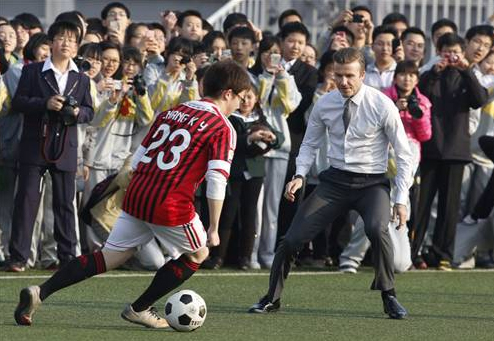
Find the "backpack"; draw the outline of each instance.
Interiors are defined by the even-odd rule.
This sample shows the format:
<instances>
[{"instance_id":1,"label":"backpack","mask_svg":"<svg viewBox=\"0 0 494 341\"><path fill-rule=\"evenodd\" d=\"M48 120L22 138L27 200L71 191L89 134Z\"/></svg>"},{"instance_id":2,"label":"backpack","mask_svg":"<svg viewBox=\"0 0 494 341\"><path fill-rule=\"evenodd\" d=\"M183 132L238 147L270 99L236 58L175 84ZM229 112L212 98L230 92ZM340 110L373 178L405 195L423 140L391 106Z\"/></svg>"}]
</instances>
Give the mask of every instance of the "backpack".
<instances>
[{"instance_id":1,"label":"backpack","mask_svg":"<svg viewBox=\"0 0 494 341\"><path fill-rule=\"evenodd\" d=\"M87 202L82 209L80 213L80 217L84 223L91 226L93 221L92 216L90 210L100 202L106 198L110 196L119 190L118 186L108 192L106 192L109 186L119 173L116 173L109 176L105 179L97 184L93 189L89 198Z\"/></svg>"}]
</instances>

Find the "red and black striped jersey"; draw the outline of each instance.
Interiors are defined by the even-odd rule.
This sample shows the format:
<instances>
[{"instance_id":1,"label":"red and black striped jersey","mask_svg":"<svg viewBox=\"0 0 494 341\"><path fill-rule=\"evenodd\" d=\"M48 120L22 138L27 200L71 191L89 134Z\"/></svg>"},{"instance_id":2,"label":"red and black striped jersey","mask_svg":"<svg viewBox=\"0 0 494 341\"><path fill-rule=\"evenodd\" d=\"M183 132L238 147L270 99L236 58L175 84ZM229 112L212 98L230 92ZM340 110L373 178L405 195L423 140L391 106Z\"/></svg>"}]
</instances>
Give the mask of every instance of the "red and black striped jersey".
<instances>
[{"instance_id":1,"label":"red and black striped jersey","mask_svg":"<svg viewBox=\"0 0 494 341\"><path fill-rule=\"evenodd\" d=\"M167 226L176 226L189 223L195 215L194 202L194 194L199 185L203 180L208 169L218 171L228 178L236 142L236 133L226 117L221 113L216 105L206 100L200 100L183 103L174 108L159 114L140 146L146 149L136 168L126 193L123 204L123 210L139 219L155 224Z\"/></svg>"}]
</instances>

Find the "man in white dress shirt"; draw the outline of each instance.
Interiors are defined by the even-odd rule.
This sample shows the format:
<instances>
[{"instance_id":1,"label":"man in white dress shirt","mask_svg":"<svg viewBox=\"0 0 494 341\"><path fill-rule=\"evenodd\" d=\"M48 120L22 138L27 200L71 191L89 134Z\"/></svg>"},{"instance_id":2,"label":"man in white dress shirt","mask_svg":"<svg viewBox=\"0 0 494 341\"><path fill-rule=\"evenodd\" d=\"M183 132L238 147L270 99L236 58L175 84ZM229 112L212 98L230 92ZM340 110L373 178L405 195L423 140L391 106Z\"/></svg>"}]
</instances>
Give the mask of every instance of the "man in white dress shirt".
<instances>
[{"instance_id":1,"label":"man in white dress shirt","mask_svg":"<svg viewBox=\"0 0 494 341\"><path fill-rule=\"evenodd\" d=\"M277 311L280 307L280 297L290 269L292 257L305 243L311 240L339 215L351 209L356 210L364 220L366 233L372 245L375 277L370 289L381 290L385 313L394 319L403 319L408 313L397 300L394 285L393 251L388 228L390 218L390 185L384 174L387 170L388 146L392 145L395 151L398 171L396 176L397 190L393 199L393 219L399 219L399 228L406 224L408 191L412 177L411 152L398 110L392 101L378 90L363 84L365 76L365 66L363 54L355 48L346 48L334 53L334 72L338 91L332 91L321 97L314 106L296 163L297 167L296 174L286 186L285 197L293 202L296 193L302 186L305 178L313 162L316 152L327 130L329 137L328 159L331 167L320 174L320 183L299 209L284 239L279 246L272 266L268 293L248 310L252 313L265 313Z\"/></svg>"}]
</instances>

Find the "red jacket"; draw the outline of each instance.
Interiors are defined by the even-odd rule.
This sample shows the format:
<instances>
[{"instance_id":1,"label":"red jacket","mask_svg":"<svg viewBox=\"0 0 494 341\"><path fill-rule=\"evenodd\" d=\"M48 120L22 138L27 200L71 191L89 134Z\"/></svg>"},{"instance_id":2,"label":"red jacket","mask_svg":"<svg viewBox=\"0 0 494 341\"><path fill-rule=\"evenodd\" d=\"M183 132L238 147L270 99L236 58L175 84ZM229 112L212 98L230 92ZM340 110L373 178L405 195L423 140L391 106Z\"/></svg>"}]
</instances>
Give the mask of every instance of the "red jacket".
<instances>
[{"instance_id":1,"label":"red jacket","mask_svg":"<svg viewBox=\"0 0 494 341\"><path fill-rule=\"evenodd\" d=\"M420 146L421 143L430 139L432 134L431 121L431 108L432 106L428 98L421 93L417 86L415 89L419 105L424 115L419 119L414 119L407 110L403 111L400 111L400 116L408 138L412 141ZM383 93L393 100L395 103L399 98L396 88L394 85L383 90Z\"/></svg>"}]
</instances>

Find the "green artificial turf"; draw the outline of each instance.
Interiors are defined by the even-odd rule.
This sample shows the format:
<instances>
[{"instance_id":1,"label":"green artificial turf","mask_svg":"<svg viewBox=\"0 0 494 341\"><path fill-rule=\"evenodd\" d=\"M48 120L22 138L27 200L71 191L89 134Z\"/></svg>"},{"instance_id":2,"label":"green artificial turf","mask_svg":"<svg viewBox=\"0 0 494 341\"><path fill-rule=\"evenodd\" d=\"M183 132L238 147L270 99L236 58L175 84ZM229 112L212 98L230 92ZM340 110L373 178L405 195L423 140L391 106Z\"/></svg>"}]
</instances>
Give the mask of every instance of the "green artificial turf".
<instances>
[{"instance_id":1,"label":"green artificial turf","mask_svg":"<svg viewBox=\"0 0 494 341\"><path fill-rule=\"evenodd\" d=\"M46 301L34 317L34 324L30 327L15 326L13 312L17 302L19 290L24 286L41 283L44 279L23 277L45 275L49 272L32 271L21 274L22 278L5 278L11 274L0 273L0 340L120 340L353 340L494 340L494 271L480 272L467 271L443 272L410 272L396 276L398 300L409 310L409 318L401 321L391 320L383 313L379 292L368 290L374 273L369 269L365 269L356 275L325 272L294 274L288 279L282 302L282 311L267 315L246 314L247 309L265 292L268 279L266 271L249 273L224 271L216 272L201 271L180 288L195 290L204 298L208 307L207 318L203 327L192 333L181 333L165 330L152 330L128 323L120 318L120 313L126 303L133 301L147 286L152 278L145 273L138 273L146 277L104 277L94 278L56 293ZM128 276L133 272L120 271L109 273L114 276ZM156 304L161 313L164 309L165 297Z\"/></svg>"}]
</instances>

